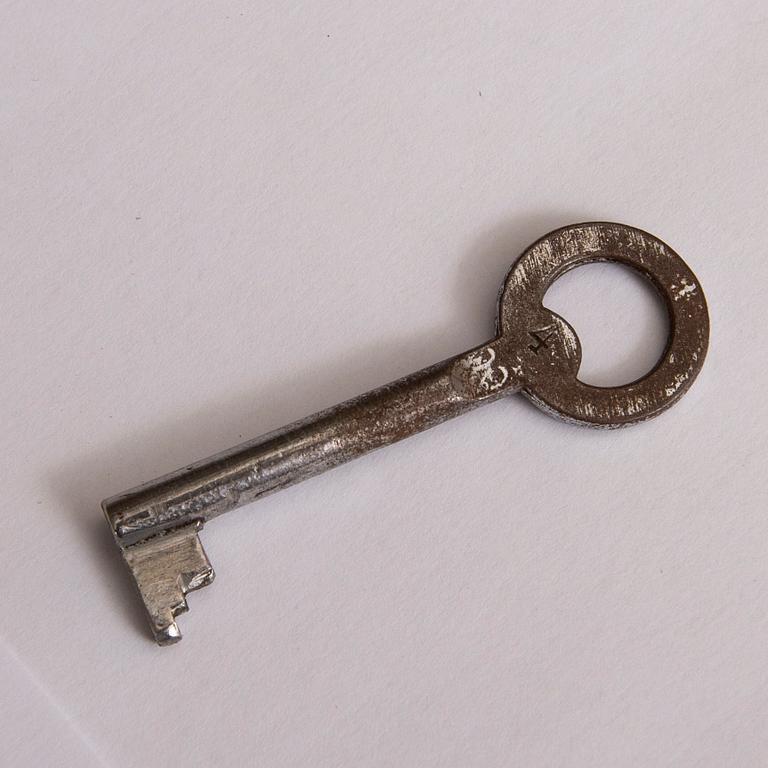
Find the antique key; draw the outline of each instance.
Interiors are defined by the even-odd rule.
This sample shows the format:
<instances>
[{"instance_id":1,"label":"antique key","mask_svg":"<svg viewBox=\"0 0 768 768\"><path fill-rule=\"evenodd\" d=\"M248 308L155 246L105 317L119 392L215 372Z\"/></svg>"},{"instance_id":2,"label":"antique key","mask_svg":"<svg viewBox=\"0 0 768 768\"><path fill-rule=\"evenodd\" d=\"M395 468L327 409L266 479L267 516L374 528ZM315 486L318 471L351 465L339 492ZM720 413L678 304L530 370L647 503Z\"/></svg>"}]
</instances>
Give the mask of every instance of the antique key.
<instances>
[{"instance_id":1,"label":"antique key","mask_svg":"<svg viewBox=\"0 0 768 768\"><path fill-rule=\"evenodd\" d=\"M686 392L702 367L708 344L709 323L705 297L693 272L669 246L642 230L614 223L584 223L556 230L531 245L514 264L505 278L499 297L496 335L491 341L380 388L104 501L102 507L117 543L140 591L156 641L162 646L182 639L175 617L187 609L186 593L211 583L215 574L197 536L205 521L240 506L500 398L520 391L544 410L567 421L596 427L615 428L646 420L664 411ZM663 355L654 368L642 378L624 386L604 388L586 385L577 378L581 357L580 343L573 329L560 317L541 304L548 287L569 269L594 261L615 261L631 266L650 279L663 298L670 317L670 335Z\"/></svg>"}]
</instances>

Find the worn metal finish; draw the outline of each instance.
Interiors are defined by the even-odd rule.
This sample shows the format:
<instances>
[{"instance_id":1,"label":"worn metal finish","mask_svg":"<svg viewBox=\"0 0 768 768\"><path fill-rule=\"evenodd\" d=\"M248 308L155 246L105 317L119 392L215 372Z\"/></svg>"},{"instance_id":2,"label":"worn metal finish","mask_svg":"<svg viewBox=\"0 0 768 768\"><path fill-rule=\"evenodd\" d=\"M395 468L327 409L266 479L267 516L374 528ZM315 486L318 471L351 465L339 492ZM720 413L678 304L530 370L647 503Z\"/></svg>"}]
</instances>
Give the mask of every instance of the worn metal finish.
<instances>
[{"instance_id":1,"label":"worn metal finish","mask_svg":"<svg viewBox=\"0 0 768 768\"><path fill-rule=\"evenodd\" d=\"M530 246L509 270L499 295L496 337L485 344L334 407L102 502L102 506L112 531L142 595L157 643L169 644L182 638L174 617L187 608L185 594L212 582L214 574L197 536L205 521L226 512L509 394L521 392L547 412L571 422L612 429L645 420L666 410L689 388L704 362L710 326L705 299L695 275L672 249L648 233L616 223L584 223L556 230ZM579 340L567 322L541 304L549 285L571 268L594 261L618 261L644 273L663 297L670 318L670 335L662 358L646 376L625 386L604 388L587 385L577 379L581 355Z\"/></svg>"}]
</instances>

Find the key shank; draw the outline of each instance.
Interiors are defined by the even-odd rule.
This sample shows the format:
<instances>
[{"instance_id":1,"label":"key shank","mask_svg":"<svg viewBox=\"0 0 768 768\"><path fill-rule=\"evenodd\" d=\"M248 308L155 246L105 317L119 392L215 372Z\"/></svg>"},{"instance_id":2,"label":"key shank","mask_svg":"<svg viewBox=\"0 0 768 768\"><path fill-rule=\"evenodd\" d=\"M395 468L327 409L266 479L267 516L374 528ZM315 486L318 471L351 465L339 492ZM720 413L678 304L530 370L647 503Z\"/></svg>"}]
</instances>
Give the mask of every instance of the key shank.
<instances>
[{"instance_id":1,"label":"key shank","mask_svg":"<svg viewBox=\"0 0 768 768\"><path fill-rule=\"evenodd\" d=\"M510 368L497 362L499 341L496 341L432 366L273 432L171 473L151 482L104 501L102 506L118 543L125 548L170 529L193 523L201 523L278 490L289 486L431 427L499 397L519 390L521 385Z\"/></svg>"}]
</instances>

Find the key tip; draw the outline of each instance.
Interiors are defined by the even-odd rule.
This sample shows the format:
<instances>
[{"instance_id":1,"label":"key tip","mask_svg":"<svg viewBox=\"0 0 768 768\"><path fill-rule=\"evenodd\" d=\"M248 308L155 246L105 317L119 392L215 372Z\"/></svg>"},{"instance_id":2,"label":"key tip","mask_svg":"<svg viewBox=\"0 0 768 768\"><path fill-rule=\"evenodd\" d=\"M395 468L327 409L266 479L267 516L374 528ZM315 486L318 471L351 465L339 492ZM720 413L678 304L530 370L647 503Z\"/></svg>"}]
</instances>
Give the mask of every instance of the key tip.
<instances>
[{"instance_id":1,"label":"key tip","mask_svg":"<svg viewBox=\"0 0 768 768\"><path fill-rule=\"evenodd\" d=\"M175 621L170 624L154 631L154 635L156 643L161 646L166 646L174 644L178 642L182 639L182 635L178 627L178 625Z\"/></svg>"}]
</instances>

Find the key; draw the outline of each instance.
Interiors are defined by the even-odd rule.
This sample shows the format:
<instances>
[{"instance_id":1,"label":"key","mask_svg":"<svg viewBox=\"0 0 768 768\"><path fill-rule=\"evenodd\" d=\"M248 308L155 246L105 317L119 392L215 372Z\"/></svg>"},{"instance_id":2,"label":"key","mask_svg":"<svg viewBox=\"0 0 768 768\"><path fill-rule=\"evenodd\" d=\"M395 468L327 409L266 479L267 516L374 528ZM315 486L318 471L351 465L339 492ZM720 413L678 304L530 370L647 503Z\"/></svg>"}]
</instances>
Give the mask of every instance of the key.
<instances>
[{"instance_id":1,"label":"key","mask_svg":"<svg viewBox=\"0 0 768 768\"><path fill-rule=\"evenodd\" d=\"M182 639L175 617L187 609L186 594L211 583L215 574L197 535L205 523L219 515L510 394L521 392L543 410L568 422L606 428L622 427L654 417L675 403L691 385L703 365L708 343L709 323L705 298L696 276L670 247L645 231L614 223L583 223L553 231L530 246L510 268L499 296L495 338L473 349L384 386L102 502L103 509L116 542L139 588L156 642L162 646ZM615 261L633 267L649 279L663 297L670 319L667 347L655 367L645 377L624 386L603 388L583 384L577 377L582 352L575 331L565 320L541 304L549 285L571 268L594 261Z\"/></svg>"}]
</instances>

